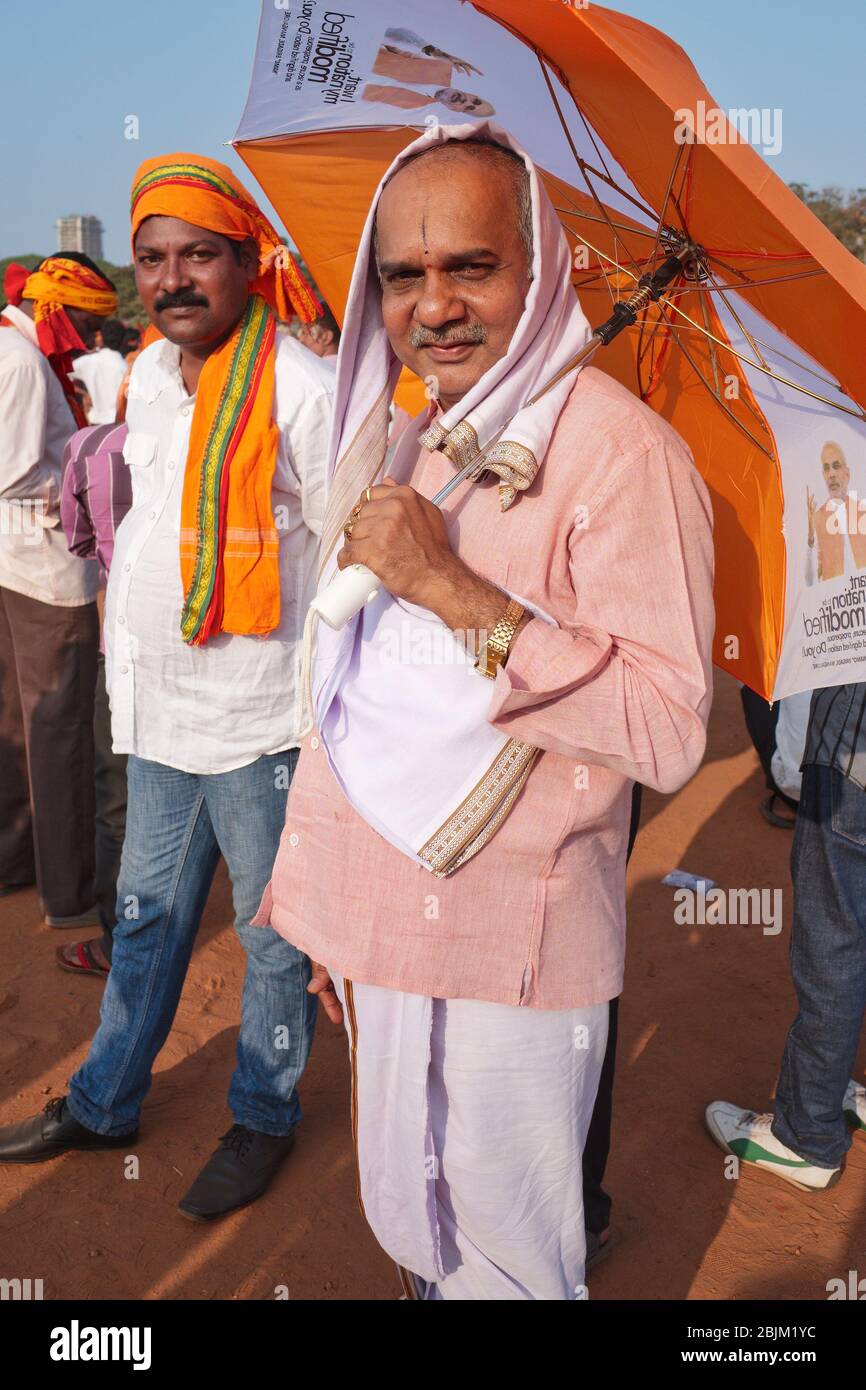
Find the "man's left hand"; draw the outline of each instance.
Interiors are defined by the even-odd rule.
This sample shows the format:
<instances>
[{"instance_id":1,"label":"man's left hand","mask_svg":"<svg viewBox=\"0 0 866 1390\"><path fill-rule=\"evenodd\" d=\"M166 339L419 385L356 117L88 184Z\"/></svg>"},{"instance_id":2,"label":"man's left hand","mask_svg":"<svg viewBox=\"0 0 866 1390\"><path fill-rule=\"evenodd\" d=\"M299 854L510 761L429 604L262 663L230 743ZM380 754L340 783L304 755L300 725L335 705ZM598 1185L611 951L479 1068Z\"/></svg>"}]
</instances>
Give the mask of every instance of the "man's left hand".
<instances>
[{"instance_id":1,"label":"man's left hand","mask_svg":"<svg viewBox=\"0 0 866 1390\"><path fill-rule=\"evenodd\" d=\"M390 593L411 603L436 611L444 588L458 571L465 568L451 549L443 516L439 509L412 488L387 479L370 490L370 501L360 498L361 511L351 530L351 539L345 542L336 559L340 569L355 563L364 564L379 578Z\"/></svg>"}]
</instances>

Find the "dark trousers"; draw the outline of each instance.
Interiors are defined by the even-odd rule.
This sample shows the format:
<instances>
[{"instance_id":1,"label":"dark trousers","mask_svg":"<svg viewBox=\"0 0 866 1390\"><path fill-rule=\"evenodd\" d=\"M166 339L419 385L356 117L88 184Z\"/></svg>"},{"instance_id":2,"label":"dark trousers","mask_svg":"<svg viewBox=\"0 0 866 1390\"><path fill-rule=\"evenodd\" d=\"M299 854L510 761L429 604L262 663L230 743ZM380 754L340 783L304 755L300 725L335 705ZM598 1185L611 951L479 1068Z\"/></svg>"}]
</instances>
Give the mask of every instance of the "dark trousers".
<instances>
[{"instance_id":1,"label":"dark trousers","mask_svg":"<svg viewBox=\"0 0 866 1390\"><path fill-rule=\"evenodd\" d=\"M740 691L742 707L749 736L758 755L765 778L767 789L772 792L777 790L772 773L772 759L776 746L776 727L779 715L779 702L772 705L747 687L743 686Z\"/></svg>"},{"instance_id":2,"label":"dark trousers","mask_svg":"<svg viewBox=\"0 0 866 1390\"><path fill-rule=\"evenodd\" d=\"M610 1001L607 1045L599 1082L599 1086L583 1155L583 1192L585 1229L598 1236L610 1225L611 1199L602 1186L610 1148L611 1136L613 1090L617 1043L619 998ZM639 827L642 797L642 785L635 783L633 787L631 817L627 855L627 863L631 856Z\"/></svg>"},{"instance_id":3,"label":"dark trousers","mask_svg":"<svg viewBox=\"0 0 866 1390\"><path fill-rule=\"evenodd\" d=\"M93 729L98 632L96 603L67 608L45 603L0 586L0 878L0 884L36 883L45 915L67 916L86 912L94 907L94 752Z\"/></svg>"},{"instance_id":4,"label":"dark trousers","mask_svg":"<svg viewBox=\"0 0 866 1390\"><path fill-rule=\"evenodd\" d=\"M100 944L107 959L111 961L112 937L116 921L117 884L125 833L127 797L127 755L113 753L112 746L109 703L106 690L104 656L100 653L98 660L94 715L96 832L95 844L96 894L103 935Z\"/></svg>"},{"instance_id":5,"label":"dark trousers","mask_svg":"<svg viewBox=\"0 0 866 1390\"><path fill-rule=\"evenodd\" d=\"M795 830L791 864L794 889L794 915L789 958L800 1009L787 1037L776 1098L773 1132L781 1142L818 1167L837 1168L851 1142L843 1114L843 1098L851 1076L866 1011L866 792L835 768L810 764L804 769L801 798Z\"/></svg>"}]
</instances>

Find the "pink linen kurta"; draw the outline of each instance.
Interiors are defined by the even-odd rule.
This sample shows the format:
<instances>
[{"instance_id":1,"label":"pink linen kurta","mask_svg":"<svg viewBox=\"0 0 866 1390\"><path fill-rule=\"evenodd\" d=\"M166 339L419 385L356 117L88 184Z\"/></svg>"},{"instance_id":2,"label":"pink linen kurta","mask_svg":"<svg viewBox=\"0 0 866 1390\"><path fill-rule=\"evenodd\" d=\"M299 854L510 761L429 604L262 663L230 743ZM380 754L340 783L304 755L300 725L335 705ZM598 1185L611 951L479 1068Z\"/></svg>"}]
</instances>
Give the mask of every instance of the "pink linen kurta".
<instances>
[{"instance_id":1,"label":"pink linen kurta","mask_svg":"<svg viewBox=\"0 0 866 1390\"><path fill-rule=\"evenodd\" d=\"M607 1001L621 992L625 941L625 861L632 780L669 792L682 785L701 763L711 696L712 582L711 514L708 494L682 441L669 426L608 376L589 367L581 373L557 425L538 478L505 514L500 512L496 478L458 489L443 507L453 548L471 569L557 620L557 628L535 617L521 632L491 688L490 720L500 731L544 750L506 821L479 854L446 879L438 879L376 834L345 800L317 736L305 740L289 796L286 823L273 873L257 917L316 960L354 981L435 997L473 999L545 1009L575 1008ZM445 456L423 451L406 481L429 498L454 473ZM399 757L382 709L382 757Z\"/></svg>"}]
</instances>

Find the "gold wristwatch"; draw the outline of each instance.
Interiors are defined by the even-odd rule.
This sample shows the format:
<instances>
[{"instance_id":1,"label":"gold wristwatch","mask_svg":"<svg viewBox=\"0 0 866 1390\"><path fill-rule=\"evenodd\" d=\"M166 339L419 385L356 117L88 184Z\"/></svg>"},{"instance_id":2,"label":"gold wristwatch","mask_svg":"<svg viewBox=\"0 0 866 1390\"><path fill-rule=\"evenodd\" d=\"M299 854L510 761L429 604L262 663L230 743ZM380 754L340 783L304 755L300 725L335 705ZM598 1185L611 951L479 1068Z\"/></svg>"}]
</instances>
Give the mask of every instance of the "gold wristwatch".
<instances>
[{"instance_id":1,"label":"gold wristwatch","mask_svg":"<svg viewBox=\"0 0 866 1390\"><path fill-rule=\"evenodd\" d=\"M476 662L476 669L483 675L494 680L498 669L505 662L517 628L526 610L517 601L511 600L482 649Z\"/></svg>"}]
</instances>

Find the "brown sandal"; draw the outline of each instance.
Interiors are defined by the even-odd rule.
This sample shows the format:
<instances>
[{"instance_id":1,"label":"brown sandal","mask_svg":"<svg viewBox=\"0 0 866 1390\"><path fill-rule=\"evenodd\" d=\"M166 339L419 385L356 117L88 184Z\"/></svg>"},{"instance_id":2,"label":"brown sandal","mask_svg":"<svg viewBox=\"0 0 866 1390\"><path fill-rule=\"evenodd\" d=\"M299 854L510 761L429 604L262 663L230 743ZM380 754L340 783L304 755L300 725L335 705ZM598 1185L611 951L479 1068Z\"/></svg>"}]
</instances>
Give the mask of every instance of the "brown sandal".
<instances>
[{"instance_id":1,"label":"brown sandal","mask_svg":"<svg viewBox=\"0 0 866 1390\"><path fill-rule=\"evenodd\" d=\"M106 978L110 971L102 966L96 958L92 949L92 943L96 938L90 940L74 943L72 947L79 963L73 963L66 958L66 953L70 947L58 947L55 952L58 967L71 973L91 975Z\"/></svg>"}]
</instances>

